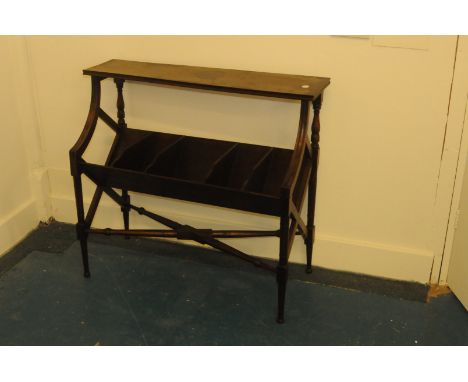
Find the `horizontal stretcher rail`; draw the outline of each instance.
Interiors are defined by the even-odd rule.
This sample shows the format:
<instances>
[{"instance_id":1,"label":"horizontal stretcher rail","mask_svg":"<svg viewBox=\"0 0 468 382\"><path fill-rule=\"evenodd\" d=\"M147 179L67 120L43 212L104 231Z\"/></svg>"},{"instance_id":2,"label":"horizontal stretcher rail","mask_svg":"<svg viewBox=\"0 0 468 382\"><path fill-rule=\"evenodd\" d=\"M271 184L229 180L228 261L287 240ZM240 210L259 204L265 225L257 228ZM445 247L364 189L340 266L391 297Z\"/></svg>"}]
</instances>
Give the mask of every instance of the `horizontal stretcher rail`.
<instances>
[{"instance_id":1,"label":"horizontal stretcher rail","mask_svg":"<svg viewBox=\"0 0 468 382\"><path fill-rule=\"evenodd\" d=\"M122 207L134 210L140 214L145 216L178 232L180 236L177 237L180 239L185 238L196 241L202 244L205 244L251 263L258 267L273 272L277 272L275 267L241 251L231 246L212 237L203 230L199 230L190 226L181 224L172 220L146 210L142 207L138 207L130 203L123 198L111 188L106 186L102 186L102 190L113 200Z\"/></svg>"},{"instance_id":2,"label":"horizontal stretcher rail","mask_svg":"<svg viewBox=\"0 0 468 382\"><path fill-rule=\"evenodd\" d=\"M179 230L135 229L130 230L103 228L105 229L95 228L89 228L86 232L95 234L112 235L139 236L146 237L166 237L183 238L183 230ZM195 230L215 238L233 238L262 237L279 236L279 230L266 231L262 230L222 230L200 229Z\"/></svg>"}]
</instances>

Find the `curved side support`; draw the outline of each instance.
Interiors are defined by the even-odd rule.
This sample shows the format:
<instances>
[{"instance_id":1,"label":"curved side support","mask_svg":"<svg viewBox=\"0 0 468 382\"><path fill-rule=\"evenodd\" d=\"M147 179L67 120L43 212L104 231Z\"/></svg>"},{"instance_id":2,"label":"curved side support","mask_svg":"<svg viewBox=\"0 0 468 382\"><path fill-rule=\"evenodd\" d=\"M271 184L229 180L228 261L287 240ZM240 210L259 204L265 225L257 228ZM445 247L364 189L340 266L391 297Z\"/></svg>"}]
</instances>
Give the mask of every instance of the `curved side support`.
<instances>
[{"instance_id":1,"label":"curved side support","mask_svg":"<svg viewBox=\"0 0 468 382\"><path fill-rule=\"evenodd\" d=\"M79 174L78 166L78 162L85 151L94 133L98 119L100 104L101 89L100 82L104 78L92 77L92 92L89 113L83 130L81 134L73 147L71 148L69 153L70 157L71 173L73 177Z\"/></svg>"}]
</instances>

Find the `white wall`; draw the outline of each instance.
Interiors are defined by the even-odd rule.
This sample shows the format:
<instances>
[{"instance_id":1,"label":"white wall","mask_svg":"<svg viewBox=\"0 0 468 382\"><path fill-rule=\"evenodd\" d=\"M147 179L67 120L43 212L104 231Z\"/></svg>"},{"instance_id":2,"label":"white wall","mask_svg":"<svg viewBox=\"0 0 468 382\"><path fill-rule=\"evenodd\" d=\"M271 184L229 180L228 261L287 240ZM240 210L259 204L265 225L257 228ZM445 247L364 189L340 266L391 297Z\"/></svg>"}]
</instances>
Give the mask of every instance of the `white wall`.
<instances>
[{"instance_id":1,"label":"white wall","mask_svg":"<svg viewBox=\"0 0 468 382\"><path fill-rule=\"evenodd\" d=\"M28 145L29 139L34 138L33 130L30 122L26 122L26 118L30 120L31 107L28 98L32 92L24 93L23 81L19 79L24 72L24 56L22 39L13 37L0 37L0 55L1 59L0 74L2 81L0 88L0 112L1 118L0 129L1 133L0 146L0 162L1 166L0 181L0 254L4 253L18 242L38 224L39 220L37 200L32 178L32 160L34 153L34 146Z\"/></svg>"},{"instance_id":2,"label":"white wall","mask_svg":"<svg viewBox=\"0 0 468 382\"><path fill-rule=\"evenodd\" d=\"M405 280L428 281L434 257L434 208L453 66L456 37L383 37L359 39L326 36L282 37L176 37L172 36L132 37L49 37L26 37L26 44L34 87L44 164L48 170L52 215L59 220L73 223L76 219L71 178L69 174L68 153L83 127L89 103L90 80L81 74L82 69L113 58L325 76L331 77L331 84L325 94L322 116L321 154L317 203L317 238L314 265ZM216 94L127 83L124 89L129 127L157 129L179 133L291 147L297 130L298 105L292 102ZM196 226L276 228L278 223L275 219L167 199L139 197L138 201L148 201L148 207ZM277 239L235 241L243 249L260 256L277 258ZM107 199L97 214L96 226L121 227L120 210ZM100 125L88 158L96 160L104 157L112 137L106 126ZM115 86L107 80L103 85L103 108L115 116ZM305 262L305 250L298 239L291 256L292 261ZM152 226L139 216L131 216L138 226ZM92 188L87 187L86 198L90 200Z\"/></svg>"}]
</instances>

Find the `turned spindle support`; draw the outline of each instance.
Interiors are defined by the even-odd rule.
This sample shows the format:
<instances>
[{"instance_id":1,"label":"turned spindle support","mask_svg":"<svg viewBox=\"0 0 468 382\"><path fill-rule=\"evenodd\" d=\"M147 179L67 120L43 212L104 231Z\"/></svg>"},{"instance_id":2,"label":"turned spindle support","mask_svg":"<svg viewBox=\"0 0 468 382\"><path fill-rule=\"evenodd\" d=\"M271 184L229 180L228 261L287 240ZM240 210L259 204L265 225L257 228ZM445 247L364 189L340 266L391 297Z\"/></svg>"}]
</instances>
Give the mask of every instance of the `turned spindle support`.
<instances>
[{"instance_id":1,"label":"turned spindle support","mask_svg":"<svg viewBox=\"0 0 468 382\"><path fill-rule=\"evenodd\" d=\"M320 148L319 144L320 136L320 112L322 101L322 95L320 95L312 102L314 113L311 129L312 164L311 174L309 179L308 198L307 225L307 229L306 254L307 260L306 273L312 273L312 259L313 247L315 239L315 227L314 222L316 198L317 175Z\"/></svg>"},{"instance_id":2,"label":"turned spindle support","mask_svg":"<svg viewBox=\"0 0 468 382\"><path fill-rule=\"evenodd\" d=\"M128 127L125 120L125 105L123 95L123 88L124 80L120 79L115 79L114 81L116 85L117 89L117 104L116 102L117 110L118 124L120 132ZM130 197L127 190L122 189L122 197L127 203L121 207L121 210L123 215L124 229L129 231L129 216L130 208L127 206L130 202ZM127 234L124 238L128 239L130 238Z\"/></svg>"},{"instance_id":3,"label":"turned spindle support","mask_svg":"<svg viewBox=\"0 0 468 382\"><path fill-rule=\"evenodd\" d=\"M125 105L123 95L123 88L124 80L120 79L115 79L114 81L116 85L117 89L117 109L118 125L120 129L123 129L127 127L127 125L125 121Z\"/></svg>"}]
</instances>

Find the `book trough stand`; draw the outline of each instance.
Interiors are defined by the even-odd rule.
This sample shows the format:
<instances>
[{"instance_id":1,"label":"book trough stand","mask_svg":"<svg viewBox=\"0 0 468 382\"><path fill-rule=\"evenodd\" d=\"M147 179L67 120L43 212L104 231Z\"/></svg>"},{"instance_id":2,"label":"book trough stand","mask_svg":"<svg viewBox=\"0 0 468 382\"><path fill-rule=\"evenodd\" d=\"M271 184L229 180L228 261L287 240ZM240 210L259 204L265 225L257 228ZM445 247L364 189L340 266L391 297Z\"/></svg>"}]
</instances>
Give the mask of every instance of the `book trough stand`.
<instances>
[{"instance_id":1,"label":"book trough stand","mask_svg":"<svg viewBox=\"0 0 468 382\"><path fill-rule=\"evenodd\" d=\"M306 246L306 272L312 272L311 263L315 229L314 220L320 128L319 116L323 92L330 82L328 78L237 70L113 60L82 71L86 75L90 75L92 89L90 109L83 131L70 152L71 173L73 177L78 221L76 225L77 237L80 242L85 277L90 278L87 243L89 233L96 234L172 238L197 241L276 273L278 292L277 323L284 323L285 292L288 275L288 259L295 236L301 234ZM125 81L145 82L164 85L212 91L299 100L300 104L299 125L294 149L288 149L202 138L128 128L125 119L123 87ZM224 230L200 229L177 222L132 204L130 200L129 191L178 199L279 217L279 230ZM270 237L279 237L279 259L276 267L249 255L219 240L225 238ZM94 133L98 119L106 123L116 134L105 164L88 163L82 157ZM121 207L124 229L104 229L92 228L92 222L103 192ZM117 122L100 107L101 81L112 77L117 87ZM130 229L129 218L130 209L164 225L169 229ZM86 214L84 210L81 174L83 174L96 184L96 190ZM301 209L306 193L308 197L307 223L300 217ZM311 106L313 110L310 139L307 134Z\"/></svg>"}]
</instances>

